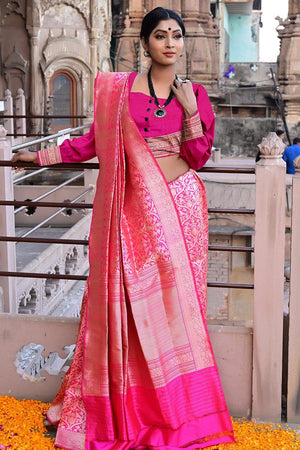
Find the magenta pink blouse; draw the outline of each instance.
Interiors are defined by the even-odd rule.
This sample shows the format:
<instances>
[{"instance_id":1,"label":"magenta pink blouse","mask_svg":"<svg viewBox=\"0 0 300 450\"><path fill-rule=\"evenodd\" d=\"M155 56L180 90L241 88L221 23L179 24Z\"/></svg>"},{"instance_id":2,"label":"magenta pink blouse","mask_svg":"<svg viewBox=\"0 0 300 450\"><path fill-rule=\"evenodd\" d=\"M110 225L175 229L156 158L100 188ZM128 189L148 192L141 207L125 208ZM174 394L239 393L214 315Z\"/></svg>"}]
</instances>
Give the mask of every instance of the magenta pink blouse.
<instances>
[{"instance_id":1,"label":"magenta pink blouse","mask_svg":"<svg viewBox=\"0 0 300 450\"><path fill-rule=\"evenodd\" d=\"M154 102L153 98L145 94L130 91L129 97L129 105L131 114L141 134L146 141L153 154L156 158L177 154L188 163L191 168L196 170L201 168L206 162L210 156L214 133L215 119L208 96L204 87L193 83L193 89L197 99L198 111L191 117L185 118L183 109L177 99L173 98L166 108L167 115L161 119L154 116L154 111L157 107ZM86 161L96 156L94 134L94 123L89 132L81 137L70 140L66 140L59 146L46 149L37 152L39 165L47 165L62 162L81 162ZM137 73L130 73L128 86L130 90ZM164 103L165 99L159 99L160 104Z\"/></svg>"}]
</instances>

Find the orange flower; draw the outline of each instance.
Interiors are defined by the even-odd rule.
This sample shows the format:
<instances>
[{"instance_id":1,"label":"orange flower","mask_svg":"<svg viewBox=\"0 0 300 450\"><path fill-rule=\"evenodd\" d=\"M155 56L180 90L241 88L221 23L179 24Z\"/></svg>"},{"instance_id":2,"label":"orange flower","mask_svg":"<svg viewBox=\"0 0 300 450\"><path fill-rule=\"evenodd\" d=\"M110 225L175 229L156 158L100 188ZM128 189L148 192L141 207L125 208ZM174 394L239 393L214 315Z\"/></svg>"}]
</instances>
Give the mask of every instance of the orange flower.
<instances>
[{"instance_id":1,"label":"orange flower","mask_svg":"<svg viewBox=\"0 0 300 450\"><path fill-rule=\"evenodd\" d=\"M0 450L55 450L54 438L49 435L43 425L43 413L48 409L49 404L37 401L29 400L18 400L12 397L0 397ZM263 450L300 450L300 436L296 431L284 426L270 423L266 424L262 424L244 419L235 419L233 424L236 440L236 444L226 444L210 447L211 450L217 449L222 450Z\"/></svg>"},{"instance_id":2,"label":"orange flower","mask_svg":"<svg viewBox=\"0 0 300 450\"><path fill-rule=\"evenodd\" d=\"M22 450L43 450L54 449L54 439L45 435L46 430L43 424L43 410L47 409L49 405L42 402L30 400L18 400L12 397L4 396L0 398L0 449L11 450L15 449Z\"/></svg>"},{"instance_id":3,"label":"orange flower","mask_svg":"<svg viewBox=\"0 0 300 450\"><path fill-rule=\"evenodd\" d=\"M236 440L236 444L223 444L216 447L211 447L211 450L217 449L222 450L255 450L253 449L262 450L300 450L300 438L299 431L293 430L287 426L279 424L267 423L263 424L245 419L233 419L233 427Z\"/></svg>"}]
</instances>

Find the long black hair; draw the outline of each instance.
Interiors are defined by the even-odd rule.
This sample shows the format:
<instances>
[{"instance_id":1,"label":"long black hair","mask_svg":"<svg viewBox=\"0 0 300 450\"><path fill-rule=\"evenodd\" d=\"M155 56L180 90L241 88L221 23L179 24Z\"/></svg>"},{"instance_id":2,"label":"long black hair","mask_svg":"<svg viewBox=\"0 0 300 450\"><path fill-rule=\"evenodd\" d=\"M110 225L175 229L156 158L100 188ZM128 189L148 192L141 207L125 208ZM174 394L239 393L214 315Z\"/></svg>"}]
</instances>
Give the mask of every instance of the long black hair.
<instances>
[{"instance_id":1,"label":"long black hair","mask_svg":"<svg viewBox=\"0 0 300 450\"><path fill-rule=\"evenodd\" d=\"M183 37L185 34L185 27L183 22L180 16L175 12L171 10L160 7L157 7L145 15L143 19L140 34L140 39L144 38L145 43L148 43L150 34L157 26L159 22L165 20L174 19L179 25L182 31Z\"/></svg>"}]
</instances>

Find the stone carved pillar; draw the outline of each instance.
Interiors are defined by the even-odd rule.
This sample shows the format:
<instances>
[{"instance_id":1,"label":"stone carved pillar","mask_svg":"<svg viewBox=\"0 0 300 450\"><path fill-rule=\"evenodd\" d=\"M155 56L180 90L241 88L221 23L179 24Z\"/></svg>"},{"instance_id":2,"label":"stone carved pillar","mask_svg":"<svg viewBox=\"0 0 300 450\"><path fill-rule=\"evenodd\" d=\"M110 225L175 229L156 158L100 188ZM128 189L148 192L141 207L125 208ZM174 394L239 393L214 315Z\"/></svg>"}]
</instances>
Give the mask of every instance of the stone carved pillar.
<instances>
[{"instance_id":1,"label":"stone carved pillar","mask_svg":"<svg viewBox=\"0 0 300 450\"><path fill-rule=\"evenodd\" d=\"M253 364L252 417L257 420L277 422L281 420L282 353L283 315L285 232L285 211L286 177L285 163L282 158L284 147L282 140L274 133L269 133L259 146L261 153L261 158L256 166L256 194L255 217L255 232L254 299L253 346Z\"/></svg>"},{"instance_id":2,"label":"stone carved pillar","mask_svg":"<svg viewBox=\"0 0 300 450\"><path fill-rule=\"evenodd\" d=\"M300 2L297 0L290 0L288 18L284 21L279 18L279 25L277 29L279 37L281 41L281 47L278 62L278 78L285 103L285 107L287 122L291 124L296 124L299 122L300 112L300 31Z\"/></svg>"},{"instance_id":3,"label":"stone carved pillar","mask_svg":"<svg viewBox=\"0 0 300 450\"><path fill-rule=\"evenodd\" d=\"M4 115L10 116L14 114L13 107L13 100L11 92L8 88L5 91L5 95L4 99L5 103L5 108ZM14 119L12 118L4 118L4 124L6 128L8 134L13 135L14 133ZM14 137L10 135L9 139L12 145Z\"/></svg>"},{"instance_id":4,"label":"stone carved pillar","mask_svg":"<svg viewBox=\"0 0 300 450\"><path fill-rule=\"evenodd\" d=\"M139 33L142 20L145 13L158 6L174 10L182 15L186 27L185 50L184 55L178 63L177 70L178 76L187 77L194 81L202 84L207 88L209 92L215 92L217 89L218 77L218 59L217 44L219 37L218 29L210 14L210 0L162 0L158 1L154 0L129 0L129 9L125 6L121 7L119 24L114 33L116 40L116 59L115 70L120 71L138 71L141 67L146 68L149 62L149 58L145 58L140 50L139 41Z\"/></svg>"},{"instance_id":5,"label":"stone carved pillar","mask_svg":"<svg viewBox=\"0 0 300 450\"><path fill-rule=\"evenodd\" d=\"M200 1L194 0L182 0L182 16L185 23L187 32L185 41L186 63L186 76L193 81L203 84L209 92L216 92L218 83L219 73L219 60L217 47L219 36L219 31L217 25L213 20L210 13L210 0L204 0Z\"/></svg>"},{"instance_id":6,"label":"stone carved pillar","mask_svg":"<svg viewBox=\"0 0 300 450\"><path fill-rule=\"evenodd\" d=\"M92 30L91 34L90 35L90 61L93 73L94 80L97 74L98 64L98 49L99 35L98 30Z\"/></svg>"},{"instance_id":7,"label":"stone carved pillar","mask_svg":"<svg viewBox=\"0 0 300 450\"><path fill-rule=\"evenodd\" d=\"M38 31L33 29L32 32L33 33L30 38L31 54L31 59L30 63L31 71L31 85L30 110L31 114L35 115L39 115L41 111L41 101L39 95L40 91L37 87L40 81L38 74L40 58L39 57L39 48L38 46L39 42L38 35ZM40 119L33 119L31 123L31 131L38 134L39 130Z\"/></svg>"},{"instance_id":8,"label":"stone carved pillar","mask_svg":"<svg viewBox=\"0 0 300 450\"><path fill-rule=\"evenodd\" d=\"M15 109L16 115L24 116L26 114L26 110L25 97L23 89L19 88L17 92L17 95L15 99ZM26 119L24 118L19 118L17 119L16 120L16 133L19 134L26 134ZM20 140L23 142L25 141L25 136L21 136Z\"/></svg>"},{"instance_id":9,"label":"stone carved pillar","mask_svg":"<svg viewBox=\"0 0 300 450\"><path fill-rule=\"evenodd\" d=\"M299 0L289 0L289 9L288 13L289 17L296 16L300 11L300 7Z\"/></svg>"},{"instance_id":10,"label":"stone carved pillar","mask_svg":"<svg viewBox=\"0 0 300 450\"><path fill-rule=\"evenodd\" d=\"M17 313L16 296L16 278L12 277L0 277L0 286L2 287L3 295L3 312L12 313ZM16 271L16 265L15 242L0 242L0 256L1 266L3 271ZM13 186L13 175L11 167L4 167L0 167L0 195L1 199L11 201L14 199ZM15 236L15 223L14 210L13 206L1 206L2 211L0 215L0 234L4 236ZM7 130L0 124L0 160L10 160L12 156L11 147L6 139Z\"/></svg>"},{"instance_id":11,"label":"stone carved pillar","mask_svg":"<svg viewBox=\"0 0 300 450\"><path fill-rule=\"evenodd\" d=\"M300 188L300 157L298 156L294 161L296 172L293 177L292 200L292 206L291 247L291 263L290 286L289 311L288 367L287 405L287 420L292 423L300 423L299 394L300 353L299 351L300 345L300 329L299 325L300 315L300 304L299 300L300 290L300 282L298 272L300 257L300 206L299 202Z\"/></svg>"},{"instance_id":12,"label":"stone carved pillar","mask_svg":"<svg viewBox=\"0 0 300 450\"><path fill-rule=\"evenodd\" d=\"M95 79L97 74L98 68L102 67L101 66L102 55L100 55L100 34L103 42L105 40L104 31L104 27L103 18L101 15L99 1L95 0L91 0L90 7L93 12L91 15L91 27L89 31L90 49L90 63L92 70L93 75L93 79ZM89 95L89 99L93 98L93 87L94 83L91 83Z\"/></svg>"}]
</instances>

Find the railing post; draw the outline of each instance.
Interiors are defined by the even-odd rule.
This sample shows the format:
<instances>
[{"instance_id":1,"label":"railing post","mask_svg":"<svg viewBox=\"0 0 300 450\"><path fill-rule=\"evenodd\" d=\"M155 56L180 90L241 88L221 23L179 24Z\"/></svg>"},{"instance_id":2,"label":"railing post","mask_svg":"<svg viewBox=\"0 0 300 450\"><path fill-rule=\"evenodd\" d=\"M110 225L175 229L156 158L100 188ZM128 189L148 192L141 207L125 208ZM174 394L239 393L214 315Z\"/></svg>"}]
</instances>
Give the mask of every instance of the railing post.
<instances>
[{"instance_id":1,"label":"railing post","mask_svg":"<svg viewBox=\"0 0 300 450\"><path fill-rule=\"evenodd\" d=\"M284 289L284 261L285 239L285 188L286 184L285 165L281 155L285 146L275 133L269 133L259 146L261 153L261 158L256 167L256 195L254 273L254 312L253 335L253 390L252 417L258 420L280 422L281 418L282 370L283 309Z\"/></svg>"},{"instance_id":2,"label":"railing post","mask_svg":"<svg viewBox=\"0 0 300 450\"><path fill-rule=\"evenodd\" d=\"M15 108L16 116L21 115L26 115L25 98L24 92L20 87L17 92L17 95L15 99ZM26 134L26 119L24 118L16 118L16 134ZM25 138L24 135L21 139L22 143L25 139Z\"/></svg>"},{"instance_id":3,"label":"railing post","mask_svg":"<svg viewBox=\"0 0 300 450\"><path fill-rule=\"evenodd\" d=\"M13 116L13 100L10 89L6 89L4 98L5 104L5 109L4 116L7 115ZM8 119L4 119L4 125L7 131L7 133L13 135L14 133L14 122L13 118L6 118ZM13 136L10 136L9 139L10 142L13 143Z\"/></svg>"},{"instance_id":4,"label":"railing post","mask_svg":"<svg viewBox=\"0 0 300 450\"><path fill-rule=\"evenodd\" d=\"M299 275L300 253L300 206L299 202L300 194L300 162L298 157L294 163L296 170L296 174L293 178L292 191L292 214L291 237L291 263L289 311L289 337L288 360L288 378L287 401L287 421L293 423L300 423L300 333L300 304L299 300L300 296L300 280ZM298 159L298 165L296 162Z\"/></svg>"},{"instance_id":5,"label":"railing post","mask_svg":"<svg viewBox=\"0 0 300 450\"><path fill-rule=\"evenodd\" d=\"M16 313L17 306L16 303L16 279L12 277L1 277L0 282L3 292L3 312ZM16 271L16 264L15 243L11 242L0 242L0 258L2 270L7 271ZM7 200L11 201L14 199L13 188L13 174L10 167L0 167L0 198L3 200ZM14 210L13 206L4 206L1 208L0 221L0 234L6 236L6 235L15 236L15 225ZM11 148L6 138L7 130L0 124L0 160L10 160L12 155Z\"/></svg>"}]
</instances>

